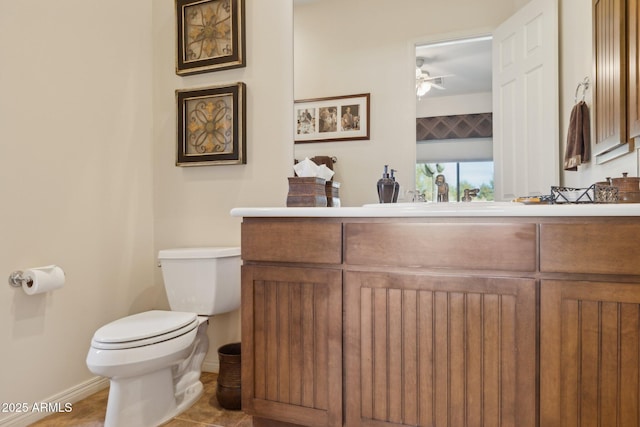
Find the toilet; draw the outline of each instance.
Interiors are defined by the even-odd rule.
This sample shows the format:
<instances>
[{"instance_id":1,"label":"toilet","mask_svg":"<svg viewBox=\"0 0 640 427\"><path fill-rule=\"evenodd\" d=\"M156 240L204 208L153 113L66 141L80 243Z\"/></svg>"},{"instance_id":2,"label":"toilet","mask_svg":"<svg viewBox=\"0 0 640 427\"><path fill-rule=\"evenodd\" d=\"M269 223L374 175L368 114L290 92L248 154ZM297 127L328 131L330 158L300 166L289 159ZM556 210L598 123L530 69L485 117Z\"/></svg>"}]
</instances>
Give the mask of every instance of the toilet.
<instances>
[{"instance_id":1,"label":"toilet","mask_svg":"<svg viewBox=\"0 0 640 427\"><path fill-rule=\"evenodd\" d=\"M232 311L240 307L240 247L211 247L207 248L185 248L161 250L158 255L165 287L171 311L155 310L139 313L116 320L98 329L93 336L86 362L91 373L110 378L110 387L104 427L126 426L131 427L146 427L160 425L189 408L202 394L203 386L200 381L201 367L209 346L206 330L209 316Z\"/></svg>"}]
</instances>

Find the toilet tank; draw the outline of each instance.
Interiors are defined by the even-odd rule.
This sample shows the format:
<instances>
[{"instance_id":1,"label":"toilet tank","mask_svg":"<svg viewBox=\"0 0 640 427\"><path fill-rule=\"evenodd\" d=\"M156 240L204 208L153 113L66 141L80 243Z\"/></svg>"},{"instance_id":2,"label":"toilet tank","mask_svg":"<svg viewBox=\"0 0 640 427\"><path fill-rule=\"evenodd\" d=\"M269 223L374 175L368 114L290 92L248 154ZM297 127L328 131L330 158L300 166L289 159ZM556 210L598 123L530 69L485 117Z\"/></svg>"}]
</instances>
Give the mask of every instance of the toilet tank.
<instances>
[{"instance_id":1,"label":"toilet tank","mask_svg":"<svg viewBox=\"0 0 640 427\"><path fill-rule=\"evenodd\" d=\"M168 249L159 251L158 257L162 271L164 284L171 310L189 312L207 316L219 314L235 310L240 307L240 272L241 260L239 247L203 247L199 248L190 248Z\"/></svg>"}]
</instances>

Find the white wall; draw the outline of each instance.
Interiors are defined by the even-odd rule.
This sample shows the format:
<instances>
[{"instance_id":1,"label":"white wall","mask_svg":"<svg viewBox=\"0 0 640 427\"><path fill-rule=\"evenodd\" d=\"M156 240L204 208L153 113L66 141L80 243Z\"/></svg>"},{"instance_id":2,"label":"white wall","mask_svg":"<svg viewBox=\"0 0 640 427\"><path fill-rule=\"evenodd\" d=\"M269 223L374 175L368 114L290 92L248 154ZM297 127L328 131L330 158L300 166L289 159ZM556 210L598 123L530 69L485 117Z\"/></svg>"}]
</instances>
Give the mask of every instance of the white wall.
<instances>
[{"instance_id":1,"label":"white wall","mask_svg":"<svg viewBox=\"0 0 640 427\"><path fill-rule=\"evenodd\" d=\"M0 165L0 269L3 284L0 288L0 402L39 402L94 378L84 365L92 334L99 326L118 317L150 308L158 302L161 289L154 281L152 178L152 103L151 0L133 2L126 0L34 0L27 2L1 0L0 5ZM6 283L12 270L56 263L66 271L66 286L52 293L30 296ZM0 420L16 419L17 414L2 412Z\"/></svg>"},{"instance_id":2,"label":"white wall","mask_svg":"<svg viewBox=\"0 0 640 427\"><path fill-rule=\"evenodd\" d=\"M163 248L189 246L239 246L241 218L231 218L229 212L235 206L285 206L288 187L287 176L293 162L292 73L292 0L267 1L259 0L246 0L247 67L183 77L175 75L174 0L153 0L153 106L154 128L153 136L154 216L155 251ZM247 84L247 165L175 167L176 138L175 90L180 89L232 84L241 80ZM205 369L217 370L217 347L240 339L239 311L212 318L208 330L211 345L205 363ZM160 271L156 271L156 283L161 283Z\"/></svg>"},{"instance_id":3,"label":"white wall","mask_svg":"<svg viewBox=\"0 0 640 427\"><path fill-rule=\"evenodd\" d=\"M0 0L0 178L0 266L6 285L0 287L0 402L41 402L57 396L66 398L95 379L84 363L92 335L99 326L125 315L167 305L155 254L161 248L196 245L240 245L240 219L230 217L229 210L236 206L284 206L287 190L286 176L293 158L291 104L292 96L292 0L273 2L246 0L247 68L186 77L175 76L174 0L70 0L21 2ZM175 167L175 89L239 82L247 83L247 166ZM58 263L68 273L65 287L52 293L30 297L6 284L11 271L51 263ZM235 313L214 318L209 328L211 345L205 368L217 365L217 345L239 339L239 316ZM0 425L26 425L35 419L8 413L0 413Z\"/></svg>"}]
</instances>

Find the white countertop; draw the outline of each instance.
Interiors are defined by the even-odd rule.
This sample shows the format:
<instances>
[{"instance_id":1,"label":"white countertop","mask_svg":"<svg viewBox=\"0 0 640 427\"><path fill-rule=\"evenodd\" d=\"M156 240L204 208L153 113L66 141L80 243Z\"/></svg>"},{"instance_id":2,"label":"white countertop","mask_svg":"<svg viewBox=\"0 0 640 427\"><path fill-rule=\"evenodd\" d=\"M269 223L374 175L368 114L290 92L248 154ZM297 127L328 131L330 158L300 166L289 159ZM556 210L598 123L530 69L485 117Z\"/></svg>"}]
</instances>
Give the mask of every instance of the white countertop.
<instances>
[{"instance_id":1,"label":"white countertop","mask_svg":"<svg viewBox=\"0 0 640 427\"><path fill-rule=\"evenodd\" d=\"M235 217L503 217L552 217L559 216L563 217L578 216L640 216L640 204L627 203L611 204L583 204L527 205L519 203L505 202L470 202L468 203L403 203L366 205L362 207L264 207L260 208L242 207L231 209L231 215Z\"/></svg>"}]
</instances>

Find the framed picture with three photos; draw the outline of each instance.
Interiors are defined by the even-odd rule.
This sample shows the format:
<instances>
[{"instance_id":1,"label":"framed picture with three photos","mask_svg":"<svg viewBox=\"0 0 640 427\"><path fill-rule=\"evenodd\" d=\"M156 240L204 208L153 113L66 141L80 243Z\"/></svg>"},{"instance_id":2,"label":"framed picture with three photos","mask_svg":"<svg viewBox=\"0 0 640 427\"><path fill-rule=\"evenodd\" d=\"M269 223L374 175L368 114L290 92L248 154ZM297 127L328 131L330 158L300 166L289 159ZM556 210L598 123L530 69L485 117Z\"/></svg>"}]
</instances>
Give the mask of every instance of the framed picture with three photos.
<instances>
[{"instance_id":1,"label":"framed picture with three photos","mask_svg":"<svg viewBox=\"0 0 640 427\"><path fill-rule=\"evenodd\" d=\"M368 140L370 128L370 93L362 94L301 100L294 101L294 143L321 142L355 140Z\"/></svg>"}]
</instances>

